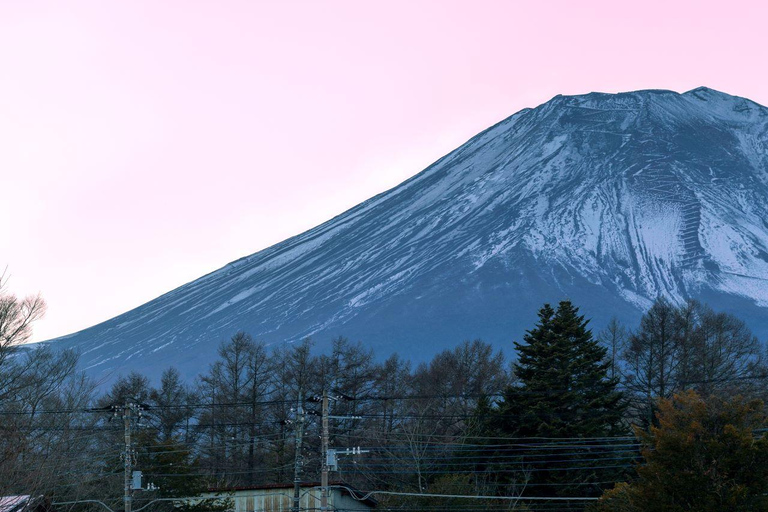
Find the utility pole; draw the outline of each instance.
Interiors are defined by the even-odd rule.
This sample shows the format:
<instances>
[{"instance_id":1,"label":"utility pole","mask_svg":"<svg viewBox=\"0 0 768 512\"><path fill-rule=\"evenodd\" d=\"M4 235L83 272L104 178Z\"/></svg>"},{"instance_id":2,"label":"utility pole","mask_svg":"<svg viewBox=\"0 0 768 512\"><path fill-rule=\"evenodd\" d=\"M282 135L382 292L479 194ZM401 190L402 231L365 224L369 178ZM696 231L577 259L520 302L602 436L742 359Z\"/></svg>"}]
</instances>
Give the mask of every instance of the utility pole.
<instances>
[{"instance_id":1,"label":"utility pole","mask_svg":"<svg viewBox=\"0 0 768 512\"><path fill-rule=\"evenodd\" d=\"M331 398L336 401L338 397L329 397L328 391L324 389L322 397L322 432L321 439L322 443L321 468L321 511L326 512L330 510L329 503L330 494L329 479L329 474L330 470L338 471L337 460L338 450L330 448L329 429L329 420L334 419L347 420L362 419L362 416L334 416L330 415L329 406L329 402ZM366 450L357 449L352 449L352 453L348 448L342 455L347 454L355 455L369 452Z\"/></svg>"},{"instance_id":2,"label":"utility pole","mask_svg":"<svg viewBox=\"0 0 768 512\"><path fill-rule=\"evenodd\" d=\"M301 453L304 423L303 398L303 392L300 388L297 403L297 423L295 431L295 456L294 479L294 494L292 512L300 512L300 474L302 462L302 457Z\"/></svg>"},{"instance_id":3,"label":"utility pole","mask_svg":"<svg viewBox=\"0 0 768 512\"><path fill-rule=\"evenodd\" d=\"M141 471L132 471L134 459L134 453L131 442L131 434L134 418L134 412L137 412L137 418L140 422L142 415L142 411L148 409L147 405L132 402L130 399L126 399L123 405L114 404L98 408L94 408L87 410L90 412L102 412L111 411L111 416L110 421L119 417L121 409L124 426L124 446L122 454L124 466L124 512L131 512L132 508L132 490L142 490ZM143 426L138 421L136 426Z\"/></svg>"},{"instance_id":4,"label":"utility pole","mask_svg":"<svg viewBox=\"0 0 768 512\"><path fill-rule=\"evenodd\" d=\"M210 451L214 460L214 477L218 478L219 460L218 450L215 450L215 429L216 421L215 410L216 390L214 382L211 380L211 388L212 392L210 429L209 433L210 437Z\"/></svg>"},{"instance_id":5,"label":"utility pole","mask_svg":"<svg viewBox=\"0 0 768 512\"><path fill-rule=\"evenodd\" d=\"M131 512L131 479L132 475L131 466L132 459L131 438L131 424L132 404L126 401L123 409L124 431L124 443L125 441L124 456L124 512Z\"/></svg>"},{"instance_id":6,"label":"utility pole","mask_svg":"<svg viewBox=\"0 0 768 512\"><path fill-rule=\"evenodd\" d=\"M329 470L328 463L329 433L329 401L328 392L324 389L322 399L322 443L321 462L322 466L321 481L321 512L327 512L328 508L329 488Z\"/></svg>"}]
</instances>

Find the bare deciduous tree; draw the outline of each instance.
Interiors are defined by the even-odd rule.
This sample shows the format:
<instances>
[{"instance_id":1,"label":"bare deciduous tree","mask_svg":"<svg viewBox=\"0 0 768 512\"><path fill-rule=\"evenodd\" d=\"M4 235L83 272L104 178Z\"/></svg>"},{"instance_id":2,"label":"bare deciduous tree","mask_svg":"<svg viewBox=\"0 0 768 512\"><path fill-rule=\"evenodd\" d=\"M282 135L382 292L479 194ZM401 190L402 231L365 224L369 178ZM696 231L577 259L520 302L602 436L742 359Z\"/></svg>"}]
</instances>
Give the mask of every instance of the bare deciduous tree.
<instances>
[{"instance_id":1,"label":"bare deciduous tree","mask_svg":"<svg viewBox=\"0 0 768 512\"><path fill-rule=\"evenodd\" d=\"M598 341L607 348L609 357L611 362L610 378L615 379L619 371L619 361L622 354L626 347L628 336L628 330L620 323L616 317L612 317L606 327L598 335Z\"/></svg>"},{"instance_id":2,"label":"bare deciduous tree","mask_svg":"<svg viewBox=\"0 0 768 512\"><path fill-rule=\"evenodd\" d=\"M630 336L628 346L623 355L623 365L624 383L635 399L636 411L640 412L646 426L651 424L657 399L670 397L680 390L692 388L704 395L738 390L741 393L758 391L748 381L763 371L764 361L762 346L742 321L730 314L716 312L707 306L692 300L677 307L664 299L659 299L643 317L639 329Z\"/></svg>"},{"instance_id":3,"label":"bare deciduous tree","mask_svg":"<svg viewBox=\"0 0 768 512\"><path fill-rule=\"evenodd\" d=\"M19 367L9 371L9 360L13 355L18 353L18 346L29 340L32 334L32 325L44 315L46 308L45 302L40 295L27 297L22 299L6 291L6 285L7 279L4 272L0 277L0 403L15 392L16 380L23 377L23 373L19 373Z\"/></svg>"}]
</instances>

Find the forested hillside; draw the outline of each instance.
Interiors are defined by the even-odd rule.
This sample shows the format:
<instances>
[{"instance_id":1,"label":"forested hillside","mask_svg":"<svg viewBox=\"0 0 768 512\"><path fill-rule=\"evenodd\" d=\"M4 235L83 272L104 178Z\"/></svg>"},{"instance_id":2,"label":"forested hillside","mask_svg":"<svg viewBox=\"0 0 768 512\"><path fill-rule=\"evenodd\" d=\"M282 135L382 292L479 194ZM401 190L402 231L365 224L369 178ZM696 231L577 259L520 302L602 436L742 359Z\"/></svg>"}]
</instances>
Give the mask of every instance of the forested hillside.
<instances>
[{"instance_id":1,"label":"forested hillside","mask_svg":"<svg viewBox=\"0 0 768 512\"><path fill-rule=\"evenodd\" d=\"M131 468L143 471L145 490L132 491L136 508L158 498L186 498L208 489L319 480L322 464L322 395L329 396L329 447L338 454L332 478L374 495L384 510L425 510L428 503L442 510L476 509L573 510L582 508L619 482L637 480L644 446L652 445L662 403L681 392L724 400L765 399L766 363L764 347L739 319L691 301L679 307L659 299L635 327L612 322L607 329L593 335L586 320L570 302L540 308L538 321L521 340L511 340L505 353L480 340L468 341L415 366L397 354L378 359L363 343L339 337L332 341L330 350L314 350L312 340L271 349L241 331L219 345L218 358L194 381L184 381L173 367L166 369L157 387L137 371L120 377L101 395L97 384L76 370L76 354L48 349L21 350L42 303L4 295L0 336L0 489L3 494L42 494L77 510L91 506L81 500L98 499L115 510L122 508L127 430L130 434ZM755 434L761 439L765 424L753 419ZM167 500L152 506L169 508Z\"/></svg>"}]
</instances>

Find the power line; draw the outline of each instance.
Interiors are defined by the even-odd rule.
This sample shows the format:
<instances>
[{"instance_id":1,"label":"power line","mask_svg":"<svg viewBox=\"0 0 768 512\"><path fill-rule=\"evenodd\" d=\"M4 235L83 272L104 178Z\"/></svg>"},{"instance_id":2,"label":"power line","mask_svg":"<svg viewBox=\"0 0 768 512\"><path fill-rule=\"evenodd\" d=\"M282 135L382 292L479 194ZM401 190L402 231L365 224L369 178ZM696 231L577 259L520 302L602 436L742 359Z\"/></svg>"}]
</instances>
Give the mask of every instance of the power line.
<instances>
[{"instance_id":1,"label":"power line","mask_svg":"<svg viewBox=\"0 0 768 512\"><path fill-rule=\"evenodd\" d=\"M511 501L591 501L595 501L599 498L593 497L556 497L522 496L513 497L505 496L481 495L471 495L424 493L416 493L392 491L381 490L363 491L359 491L343 485L334 485L333 488L339 488L347 490L353 498L359 501L363 501L375 495L387 495L432 498L471 499L481 499ZM361 496L357 493L366 493Z\"/></svg>"}]
</instances>

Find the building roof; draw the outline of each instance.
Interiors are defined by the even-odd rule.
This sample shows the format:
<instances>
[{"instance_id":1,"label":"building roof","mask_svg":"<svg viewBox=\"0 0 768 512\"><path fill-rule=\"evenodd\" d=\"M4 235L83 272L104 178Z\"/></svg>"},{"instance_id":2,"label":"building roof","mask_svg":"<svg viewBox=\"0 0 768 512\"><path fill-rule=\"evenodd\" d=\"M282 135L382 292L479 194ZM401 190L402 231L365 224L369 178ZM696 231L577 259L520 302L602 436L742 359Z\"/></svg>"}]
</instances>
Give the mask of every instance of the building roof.
<instances>
[{"instance_id":1,"label":"building roof","mask_svg":"<svg viewBox=\"0 0 768 512\"><path fill-rule=\"evenodd\" d=\"M266 483L256 485L210 488L207 491L217 493L225 493L243 491L252 491L278 489L294 489L294 483ZM342 481L329 481L330 487L361 501L363 503L367 504L372 507L376 506L378 502L374 498L370 497L360 500L365 493ZM321 487L321 482L300 482L300 488L317 488Z\"/></svg>"},{"instance_id":2,"label":"building roof","mask_svg":"<svg viewBox=\"0 0 768 512\"><path fill-rule=\"evenodd\" d=\"M42 496L20 495L13 495L11 496L0 496L0 512L29 512L39 510L50 510L50 503Z\"/></svg>"},{"instance_id":3,"label":"building roof","mask_svg":"<svg viewBox=\"0 0 768 512\"><path fill-rule=\"evenodd\" d=\"M0 497L0 512L13 512L22 508L27 504L30 498L30 495L17 495L15 496L8 496Z\"/></svg>"}]
</instances>

